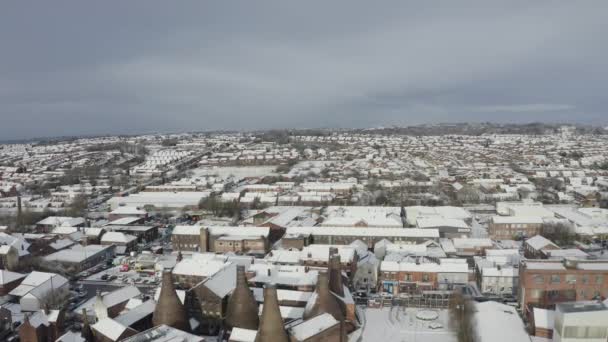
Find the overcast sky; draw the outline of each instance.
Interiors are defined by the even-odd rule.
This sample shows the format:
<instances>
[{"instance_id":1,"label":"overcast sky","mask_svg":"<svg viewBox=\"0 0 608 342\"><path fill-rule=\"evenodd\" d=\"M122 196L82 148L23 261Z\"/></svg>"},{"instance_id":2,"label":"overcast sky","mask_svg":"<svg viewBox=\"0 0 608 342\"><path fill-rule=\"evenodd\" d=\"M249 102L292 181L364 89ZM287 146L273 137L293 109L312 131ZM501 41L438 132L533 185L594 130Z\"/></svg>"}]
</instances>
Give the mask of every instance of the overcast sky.
<instances>
[{"instance_id":1,"label":"overcast sky","mask_svg":"<svg viewBox=\"0 0 608 342\"><path fill-rule=\"evenodd\" d=\"M43 136L227 129L334 127L367 127L442 122L485 121L509 122L564 121L607 124L608 120L608 1L353 1L258 1L153 1L149 0L57 1L36 1L20 0L0 3L0 140Z\"/></svg>"}]
</instances>

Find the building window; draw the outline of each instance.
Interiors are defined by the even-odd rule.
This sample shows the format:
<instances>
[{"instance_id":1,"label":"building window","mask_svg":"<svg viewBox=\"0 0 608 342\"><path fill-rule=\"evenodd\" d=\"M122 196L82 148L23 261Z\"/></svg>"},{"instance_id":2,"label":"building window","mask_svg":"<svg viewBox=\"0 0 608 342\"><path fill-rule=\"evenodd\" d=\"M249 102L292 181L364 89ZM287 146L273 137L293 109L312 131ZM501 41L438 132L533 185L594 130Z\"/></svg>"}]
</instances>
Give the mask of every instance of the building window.
<instances>
[{"instance_id":1,"label":"building window","mask_svg":"<svg viewBox=\"0 0 608 342\"><path fill-rule=\"evenodd\" d=\"M533 279L535 284L543 284L544 282L544 277L541 275L540 275L537 274L532 276Z\"/></svg>"},{"instance_id":2,"label":"building window","mask_svg":"<svg viewBox=\"0 0 608 342\"><path fill-rule=\"evenodd\" d=\"M559 275L551 275L551 283L553 284L560 283L561 279Z\"/></svg>"},{"instance_id":3,"label":"building window","mask_svg":"<svg viewBox=\"0 0 608 342\"><path fill-rule=\"evenodd\" d=\"M564 293L564 297L568 300L572 300L572 301L576 300L576 290L566 290Z\"/></svg>"},{"instance_id":4,"label":"building window","mask_svg":"<svg viewBox=\"0 0 608 342\"><path fill-rule=\"evenodd\" d=\"M577 275L566 275L565 279L566 281L566 283L571 284L576 284L577 279L576 276Z\"/></svg>"},{"instance_id":5,"label":"building window","mask_svg":"<svg viewBox=\"0 0 608 342\"><path fill-rule=\"evenodd\" d=\"M410 274L406 274L406 281L412 281L412 275Z\"/></svg>"},{"instance_id":6,"label":"building window","mask_svg":"<svg viewBox=\"0 0 608 342\"><path fill-rule=\"evenodd\" d=\"M539 299L541 296L543 291L539 289L532 289L530 292L530 298L535 299Z\"/></svg>"},{"instance_id":7,"label":"building window","mask_svg":"<svg viewBox=\"0 0 608 342\"><path fill-rule=\"evenodd\" d=\"M422 279L424 282L428 282L429 280L429 275L427 274L423 274Z\"/></svg>"},{"instance_id":8,"label":"building window","mask_svg":"<svg viewBox=\"0 0 608 342\"><path fill-rule=\"evenodd\" d=\"M586 274L582 276L582 283L584 284L588 284L589 282L589 275Z\"/></svg>"},{"instance_id":9,"label":"building window","mask_svg":"<svg viewBox=\"0 0 608 342\"><path fill-rule=\"evenodd\" d=\"M604 280L604 279L603 275L596 275L596 284L603 284Z\"/></svg>"}]
</instances>

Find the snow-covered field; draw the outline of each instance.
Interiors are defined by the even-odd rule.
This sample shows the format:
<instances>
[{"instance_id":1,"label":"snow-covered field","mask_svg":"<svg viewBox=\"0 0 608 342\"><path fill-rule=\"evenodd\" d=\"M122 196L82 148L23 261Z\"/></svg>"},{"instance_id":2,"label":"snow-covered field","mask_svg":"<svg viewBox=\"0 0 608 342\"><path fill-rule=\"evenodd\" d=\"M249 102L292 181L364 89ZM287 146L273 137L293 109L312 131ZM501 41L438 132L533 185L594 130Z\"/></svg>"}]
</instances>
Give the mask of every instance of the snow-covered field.
<instances>
[{"instance_id":1,"label":"snow-covered field","mask_svg":"<svg viewBox=\"0 0 608 342\"><path fill-rule=\"evenodd\" d=\"M365 314L362 319L364 325L359 336L353 333L350 340L353 342L390 342L394 341L397 342L414 341L427 342L457 342L455 334L449 329L448 310L435 310L438 314L438 319L433 321L423 321L416 318L416 313L420 310L430 311L428 309L406 308L399 308L395 307L378 309L367 308L361 311ZM435 329L429 328L434 325Z\"/></svg>"}]
</instances>

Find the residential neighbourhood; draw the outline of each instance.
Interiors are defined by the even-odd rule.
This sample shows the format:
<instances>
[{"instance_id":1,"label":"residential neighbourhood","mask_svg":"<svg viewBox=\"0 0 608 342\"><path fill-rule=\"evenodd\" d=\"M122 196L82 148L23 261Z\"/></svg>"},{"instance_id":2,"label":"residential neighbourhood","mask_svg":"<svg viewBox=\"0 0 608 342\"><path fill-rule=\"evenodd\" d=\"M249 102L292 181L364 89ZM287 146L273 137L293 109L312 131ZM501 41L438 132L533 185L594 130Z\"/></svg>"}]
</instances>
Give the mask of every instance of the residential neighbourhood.
<instances>
[{"instance_id":1,"label":"residential neighbourhood","mask_svg":"<svg viewBox=\"0 0 608 342\"><path fill-rule=\"evenodd\" d=\"M379 132L322 132L318 135L237 133L85 138L62 142L0 145L0 180L5 188L0 199L3 226L0 235L0 314L4 339L30 341L140 341L161 333L191 341L257 341L262 336L276 336L271 341L370 341L379 326L394 340L440 335L444 341L456 341L460 330L454 323L469 325L479 341L499 341L502 330L513 341L568 340L585 336L605 341L608 336L608 177L607 135L580 133L564 126L547 129L546 134L398 135ZM492 318L506 315L505 325L490 329Z\"/></svg>"}]
</instances>

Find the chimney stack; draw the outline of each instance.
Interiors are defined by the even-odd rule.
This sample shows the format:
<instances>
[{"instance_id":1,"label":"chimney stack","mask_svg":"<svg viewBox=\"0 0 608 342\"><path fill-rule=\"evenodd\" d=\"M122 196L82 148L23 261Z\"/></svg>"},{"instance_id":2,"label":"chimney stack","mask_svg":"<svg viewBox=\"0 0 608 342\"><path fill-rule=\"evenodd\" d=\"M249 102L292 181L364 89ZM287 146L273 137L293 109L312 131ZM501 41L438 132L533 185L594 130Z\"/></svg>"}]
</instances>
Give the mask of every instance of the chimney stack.
<instances>
[{"instance_id":1,"label":"chimney stack","mask_svg":"<svg viewBox=\"0 0 608 342\"><path fill-rule=\"evenodd\" d=\"M162 283L159 298L153 316L153 325L156 326L163 324L167 325L171 327L185 331L189 331L189 325L186 311L177 294L173 283L171 270L164 270L162 276Z\"/></svg>"},{"instance_id":2,"label":"chimney stack","mask_svg":"<svg viewBox=\"0 0 608 342\"><path fill-rule=\"evenodd\" d=\"M94 339L93 333L90 327L86 309L84 308L82 309L83 321L83 325L81 333L81 337L86 341L84 342L92 342Z\"/></svg>"},{"instance_id":3,"label":"chimney stack","mask_svg":"<svg viewBox=\"0 0 608 342\"><path fill-rule=\"evenodd\" d=\"M235 327L252 330L257 330L259 325L258 306L256 301L248 285L244 266L238 265L236 268L236 275L237 279L236 286L228 301L226 319L226 325L231 329Z\"/></svg>"},{"instance_id":4,"label":"chimney stack","mask_svg":"<svg viewBox=\"0 0 608 342\"><path fill-rule=\"evenodd\" d=\"M285 330L278 302L277 290L275 284L267 284L264 289L264 303L259 328L254 342L288 342L289 339Z\"/></svg>"},{"instance_id":5,"label":"chimney stack","mask_svg":"<svg viewBox=\"0 0 608 342\"><path fill-rule=\"evenodd\" d=\"M343 284L341 259L339 254L335 254L330 256L328 271L329 271L329 284L330 290L341 297L345 296L344 295Z\"/></svg>"},{"instance_id":6,"label":"chimney stack","mask_svg":"<svg viewBox=\"0 0 608 342\"><path fill-rule=\"evenodd\" d=\"M328 274L325 272L319 272L317 282L315 293L311 298L312 302L307 303L303 317L307 320L324 313L330 313L336 320L340 321L344 319L344 314L335 296L330 291L329 287Z\"/></svg>"},{"instance_id":7,"label":"chimney stack","mask_svg":"<svg viewBox=\"0 0 608 342\"><path fill-rule=\"evenodd\" d=\"M22 200L21 195L18 195L17 198L17 231L23 232L22 231L23 227L22 226Z\"/></svg>"}]
</instances>

